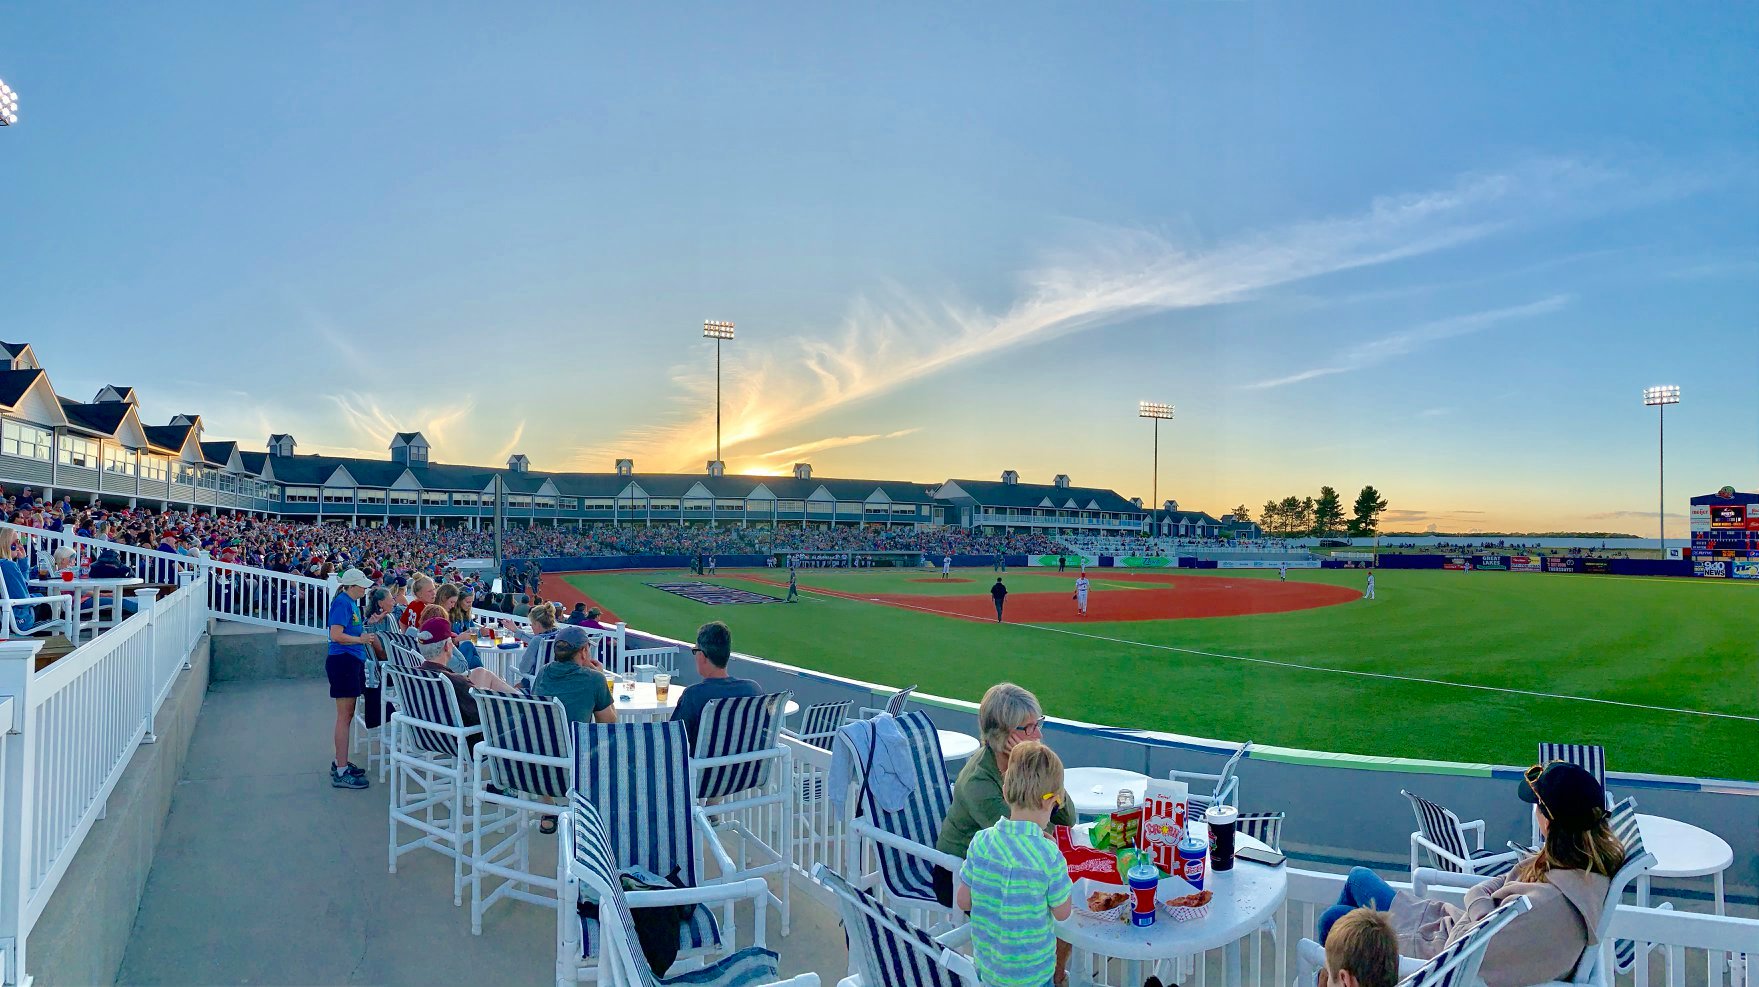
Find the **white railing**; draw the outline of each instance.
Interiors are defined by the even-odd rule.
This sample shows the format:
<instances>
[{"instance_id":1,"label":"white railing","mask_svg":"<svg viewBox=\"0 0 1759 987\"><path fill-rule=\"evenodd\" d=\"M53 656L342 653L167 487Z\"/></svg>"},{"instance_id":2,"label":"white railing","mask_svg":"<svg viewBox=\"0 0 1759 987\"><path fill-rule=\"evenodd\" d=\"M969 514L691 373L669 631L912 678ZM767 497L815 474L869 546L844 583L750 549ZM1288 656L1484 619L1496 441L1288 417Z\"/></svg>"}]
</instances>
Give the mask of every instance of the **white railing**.
<instances>
[{"instance_id":1,"label":"white railing","mask_svg":"<svg viewBox=\"0 0 1759 987\"><path fill-rule=\"evenodd\" d=\"M855 855L860 848L850 839L845 816L834 811L829 795L830 751L784 736L780 741L792 754L793 790L799 794L794 813L794 834L790 844L791 876L799 888L826 908L836 910L836 896L811 877L814 867L819 864L839 873L853 875L862 872Z\"/></svg>"},{"instance_id":2,"label":"white railing","mask_svg":"<svg viewBox=\"0 0 1759 987\"><path fill-rule=\"evenodd\" d=\"M68 546L95 559L102 550L116 551L122 565L150 584L175 586L184 578L200 573L207 575L209 591L208 607L218 618L315 633L326 633L327 608L335 592L334 580L326 580L159 551L0 522L0 529L15 532L27 554L26 564L32 567L48 563L57 547Z\"/></svg>"},{"instance_id":3,"label":"white railing","mask_svg":"<svg viewBox=\"0 0 1759 987\"><path fill-rule=\"evenodd\" d=\"M606 629L585 628L596 641L596 659L606 668L619 674L629 675L637 664L648 663L651 656L671 653L672 649L646 649L630 650L626 648L627 625L620 622ZM472 614L477 627L498 625L501 620L511 621L528 634L531 630L530 618L473 607ZM673 671L670 660L663 663L662 671Z\"/></svg>"},{"instance_id":4,"label":"white railing","mask_svg":"<svg viewBox=\"0 0 1759 987\"><path fill-rule=\"evenodd\" d=\"M108 798L139 744L155 742L153 720L206 626L207 575L201 573L161 601L155 588L137 593L138 613L37 671L41 639L0 641L0 696L7 696L6 741L0 748L5 773L0 778L0 947L6 951L5 984L22 983L25 941L93 824L103 816Z\"/></svg>"}]
</instances>

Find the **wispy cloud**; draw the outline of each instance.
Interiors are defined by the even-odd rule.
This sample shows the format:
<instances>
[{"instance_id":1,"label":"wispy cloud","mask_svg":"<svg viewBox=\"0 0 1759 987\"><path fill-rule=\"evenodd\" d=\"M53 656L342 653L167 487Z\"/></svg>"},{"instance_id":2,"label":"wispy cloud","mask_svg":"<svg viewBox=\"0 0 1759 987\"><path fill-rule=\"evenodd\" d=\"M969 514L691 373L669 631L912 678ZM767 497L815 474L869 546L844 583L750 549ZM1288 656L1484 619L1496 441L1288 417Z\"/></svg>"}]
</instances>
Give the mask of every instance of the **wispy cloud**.
<instances>
[{"instance_id":1,"label":"wispy cloud","mask_svg":"<svg viewBox=\"0 0 1759 987\"><path fill-rule=\"evenodd\" d=\"M382 456L395 432L419 431L435 446L443 446L450 436L452 427L469 416L474 407L474 398L468 397L440 408L421 408L408 415L392 415L370 395L349 392L326 395L339 411L345 426L344 441L351 443L354 449L373 448L372 457Z\"/></svg>"},{"instance_id":2,"label":"wispy cloud","mask_svg":"<svg viewBox=\"0 0 1759 987\"><path fill-rule=\"evenodd\" d=\"M1145 314L1240 302L1277 285L1433 253L1531 222L1534 216L1578 215L1655 194L1651 185L1580 161L1547 160L1499 173L1469 175L1438 191L1376 199L1361 213L1287 226L1214 245L1187 248L1148 232L1095 227L1022 278L1019 300L997 313L949 300L924 300L899 290L884 302L860 298L839 328L800 335L762 348L742 346L726 376L729 391L747 398L729 411L723 444L732 468L741 468L753 443L786 430L797 433L828 412L1010 348L1102 327ZM573 451L576 465L602 464L614 456L635 455L672 469L703 461L713 449L713 415L710 411L628 431L608 441ZM689 404L707 408L714 380L692 367L674 370L676 386L702 399ZM1400 346L1414 347L1425 340L1384 340L1354 360L1386 359ZM1432 325L1435 334L1475 331L1471 319L1491 317L1484 312L1455 326ZM1341 372L1328 366L1264 386Z\"/></svg>"},{"instance_id":3,"label":"wispy cloud","mask_svg":"<svg viewBox=\"0 0 1759 987\"><path fill-rule=\"evenodd\" d=\"M495 455L495 463L503 462L517 452L527 423L526 419L521 419L517 424L509 440Z\"/></svg>"},{"instance_id":4,"label":"wispy cloud","mask_svg":"<svg viewBox=\"0 0 1759 987\"><path fill-rule=\"evenodd\" d=\"M1568 304L1571 299L1566 295L1554 295L1526 304L1472 313L1429 322L1409 330L1394 333L1348 349L1323 365L1284 376L1242 385L1245 390L1259 390L1276 388L1319 378L1366 369L1415 352L1436 342L1484 331L1504 322L1555 312Z\"/></svg>"},{"instance_id":5,"label":"wispy cloud","mask_svg":"<svg viewBox=\"0 0 1759 987\"><path fill-rule=\"evenodd\" d=\"M752 465L742 467L742 471L759 474L778 474L784 472L784 468L804 456L831 449L866 444L871 442L901 438L921 432L920 426L886 433L852 435L829 437L752 455L750 459Z\"/></svg>"}]
</instances>

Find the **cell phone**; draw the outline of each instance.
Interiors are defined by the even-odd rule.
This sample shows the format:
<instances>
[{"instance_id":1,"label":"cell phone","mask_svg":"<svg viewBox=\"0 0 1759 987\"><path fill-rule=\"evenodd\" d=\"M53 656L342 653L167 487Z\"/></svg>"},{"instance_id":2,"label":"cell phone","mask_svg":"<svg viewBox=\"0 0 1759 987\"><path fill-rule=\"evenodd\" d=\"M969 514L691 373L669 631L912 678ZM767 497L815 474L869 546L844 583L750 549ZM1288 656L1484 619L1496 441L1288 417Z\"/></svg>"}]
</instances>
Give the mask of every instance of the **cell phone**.
<instances>
[{"instance_id":1,"label":"cell phone","mask_svg":"<svg viewBox=\"0 0 1759 987\"><path fill-rule=\"evenodd\" d=\"M1274 867L1283 865L1286 861L1285 856L1278 852L1267 849L1243 845L1236 848L1235 854L1236 858Z\"/></svg>"}]
</instances>

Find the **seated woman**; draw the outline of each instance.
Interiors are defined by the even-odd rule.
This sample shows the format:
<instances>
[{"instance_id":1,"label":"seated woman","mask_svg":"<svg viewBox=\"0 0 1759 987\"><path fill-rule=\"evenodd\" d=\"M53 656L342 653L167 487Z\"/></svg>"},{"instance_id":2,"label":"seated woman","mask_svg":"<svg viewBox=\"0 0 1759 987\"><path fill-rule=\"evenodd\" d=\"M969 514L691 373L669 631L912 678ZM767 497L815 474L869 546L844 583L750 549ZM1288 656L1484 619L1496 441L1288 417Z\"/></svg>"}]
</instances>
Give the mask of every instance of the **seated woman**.
<instances>
[{"instance_id":1,"label":"seated woman","mask_svg":"<svg viewBox=\"0 0 1759 987\"><path fill-rule=\"evenodd\" d=\"M1533 907L1509 923L1489 942L1479 974L1488 987L1519 987L1568 978L1589 946L1597 944L1595 933L1612 877L1624 863L1624 847L1610 827L1603 788L1585 769L1561 761L1529 769L1517 790L1522 800L1532 804L1543 841L1537 853L1519 861L1508 874L1488 879L1467 890L1463 909L1394 889L1367 868L1353 868L1338 903L1321 914L1318 930L1322 944L1334 922L1355 908L1364 906L1389 911L1403 955L1426 961L1463 936L1478 921L1510 897L1527 895Z\"/></svg>"},{"instance_id":2,"label":"seated woman","mask_svg":"<svg viewBox=\"0 0 1759 987\"><path fill-rule=\"evenodd\" d=\"M955 781L952 804L942 825L935 849L961 858L965 857L973 836L1011 814L1002 792L1002 781L1009 762L1009 752L1023 741L1043 741L1042 728L1045 718L1035 694L1015 684L1003 682L991 687L984 695L978 711L981 747L978 753L967 761ZM952 907L954 898L954 874L937 865L933 871L936 896L944 906ZM1074 825L1076 821L1069 796L1065 791L1050 818L1050 825ZM1058 940L1055 982L1059 987L1068 981L1065 969L1069 952L1068 943Z\"/></svg>"},{"instance_id":3,"label":"seated woman","mask_svg":"<svg viewBox=\"0 0 1759 987\"><path fill-rule=\"evenodd\" d=\"M516 622L505 618L500 621L501 626L508 631L523 644L528 646L539 638L554 636L557 631L555 610L551 605L542 604L530 609L529 618L532 630L528 631Z\"/></svg>"},{"instance_id":4,"label":"seated woman","mask_svg":"<svg viewBox=\"0 0 1759 987\"><path fill-rule=\"evenodd\" d=\"M4 582L7 597L15 601L36 595L28 586L24 569L13 557L18 536L13 530L0 530L0 577ZM29 631L38 622L37 606L32 604L12 606L13 620L12 627L21 633ZM43 595L57 595L50 592ZM46 614L49 608L43 607Z\"/></svg>"},{"instance_id":5,"label":"seated woman","mask_svg":"<svg viewBox=\"0 0 1759 987\"><path fill-rule=\"evenodd\" d=\"M455 636L454 650L463 660L468 669L480 668L483 664L474 643L467 637L462 637L468 624L468 604L463 602L462 592L457 585L449 582L438 586L434 604L444 612L444 618ZM424 611L422 629L426 629L432 616Z\"/></svg>"}]
</instances>

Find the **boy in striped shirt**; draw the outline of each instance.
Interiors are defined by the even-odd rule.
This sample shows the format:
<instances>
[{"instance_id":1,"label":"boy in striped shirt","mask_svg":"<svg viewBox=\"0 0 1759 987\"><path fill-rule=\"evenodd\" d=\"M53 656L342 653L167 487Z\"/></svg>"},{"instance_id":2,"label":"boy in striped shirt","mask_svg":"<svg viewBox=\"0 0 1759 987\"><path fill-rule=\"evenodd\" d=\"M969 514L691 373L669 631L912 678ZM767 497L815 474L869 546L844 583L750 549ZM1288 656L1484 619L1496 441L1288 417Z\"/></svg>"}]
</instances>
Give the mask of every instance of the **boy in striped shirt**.
<instances>
[{"instance_id":1,"label":"boy in striped shirt","mask_svg":"<svg viewBox=\"0 0 1759 987\"><path fill-rule=\"evenodd\" d=\"M1057 942L1054 923L1068 918L1072 910L1072 886L1063 856L1045 831L1065 785L1063 765L1057 755L1042 743L1027 740L1012 749L1001 789L1012 815L973 836L956 888L955 905L970 912L974 962L985 987L1043 987L1064 982L1057 965Z\"/></svg>"}]
</instances>

